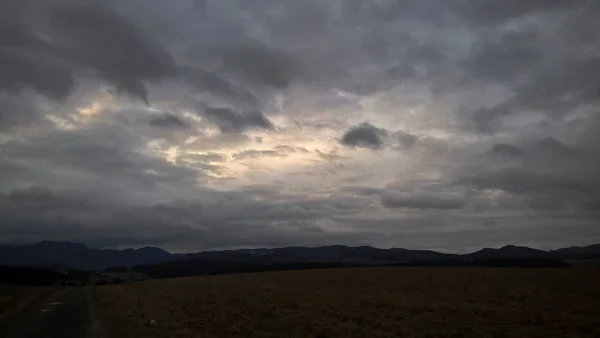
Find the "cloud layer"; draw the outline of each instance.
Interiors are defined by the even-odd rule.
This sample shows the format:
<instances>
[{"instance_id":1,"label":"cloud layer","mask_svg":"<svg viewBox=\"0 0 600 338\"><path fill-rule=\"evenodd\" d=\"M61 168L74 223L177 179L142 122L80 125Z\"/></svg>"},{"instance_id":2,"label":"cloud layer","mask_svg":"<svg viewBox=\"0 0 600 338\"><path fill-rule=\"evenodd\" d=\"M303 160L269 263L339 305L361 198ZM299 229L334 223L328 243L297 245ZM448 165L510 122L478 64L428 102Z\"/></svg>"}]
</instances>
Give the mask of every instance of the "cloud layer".
<instances>
[{"instance_id":1,"label":"cloud layer","mask_svg":"<svg viewBox=\"0 0 600 338\"><path fill-rule=\"evenodd\" d=\"M455 251L514 243L546 248L598 242L600 207L600 135L600 51L597 1L581 0L479 1L387 1L333 0L329 1L215 0L166 2L158 0L93 1L57 0L0 0L0 191L0 237L6 242L28 242L46 239L81 241L104 247L158 245L177 251L240 247L339 244L411 247Z\"/></svg>"}]
</instances>

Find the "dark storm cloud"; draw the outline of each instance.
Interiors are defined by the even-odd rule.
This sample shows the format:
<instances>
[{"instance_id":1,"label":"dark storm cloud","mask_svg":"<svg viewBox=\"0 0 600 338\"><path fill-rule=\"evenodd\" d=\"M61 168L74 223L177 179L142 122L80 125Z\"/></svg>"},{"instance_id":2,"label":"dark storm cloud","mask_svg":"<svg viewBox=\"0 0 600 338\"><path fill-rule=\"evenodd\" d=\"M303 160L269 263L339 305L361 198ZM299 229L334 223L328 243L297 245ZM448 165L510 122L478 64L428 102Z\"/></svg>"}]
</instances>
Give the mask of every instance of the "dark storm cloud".
<instances>
[{"instance_id":1,"label":"dark storm cloud","mask_svg":"<svg viewBox=\"0 0 600 338\"><path fill-rule=\"evenodd\" d=\"M487 165L481 166L473 166L467 165L458 170L463 172L457 175L457 184L473 187L479 190L492 189L498 189L506 192L517 198L524 198L533 208L551 210L552 206L576 209L596 210L600 200L600 181L597 174L600 169L600 162L591 156L593 150L573 145L568 145L552 137L546 137L540 140L519 146L504 144L495 144L491 150Z\"/></svg>"},{"instance_id":2,"label":"dark storm cloud","mask_svg":"<svg viewBox=\"0 0 600 338\"><path fill-rule=\"evenodd\" d=\"M201 46L190 49L187 54L193 59L201 60L209 64L221 62L218 68L219 72L238 74L255 84L260 84L274 88L282 89L287 87L298 73L298 66L291 56L282 51L271 48L258 41L249 40L247 41L230 41L225 44L217 45Z\"/></svg>"},{"instance_id":3,"label":"dark storm cloud","mask_svg":"<svg viewBox=\"0 0 600 338\"><path fill-rule=\"evenodd\" d=\"M4 15L0 17L0 25L3 29L0 35L0 69L4 75L0 82L0 89L12 91L19 91L28 86L52 98L63 99L68 95L75 83L74 78L91 70L120 90L147 101L147 89L144 81L160 79L176 75L176 67L169 54L125 18L108 7L93 1L74 2L70 1L24 1L20 3L12 0L4 0L2 5L14 11L16 15Z\"/></svg>"},{"instance_id":4,"label":"dark storm cloud","mask_svg":"<svg viewBox=\"0 0 600 338\"><path fill-rule=\"evenodd\" d=\"M10 141L3 144L3 153L12 165L7 165L6 170L13 170L15 165L28 174L30 181L45 182L51 188L58 186L89 189L113 186L129 187L131 191L150 191L164 185L183 185L196 186L199 175L197 171L170 163L162 158L137 151L145 142L132 136L124 126L110 125L74 131L57 130L40 136ZM21 185L20 180L1 181L3 188ZM22 175L13 175L18 178Z\"/></svg>"},{"instance_id":5,"label":"dark storm cloud","mask_svg":"<svg viewBox=\"0 0 600 338\"><path fill-rule=\"evenodd\" d=\"M536 171L524 168L513 167L501 169L469 175L461 178L459 183L475 187L479 189L499 189L517 196L522 196L532 202L534 206L545 205L550 201L555 205L580 209L596 210L600 202L600 182L596 179L589 177L580 177L572 176L567 173Z\"/></svg>"},{"instance_id":6,"label":"dark storm cloud","mask_svg":"<svg viewBox=\"0 0 600 338\"><path fill-rule=\"evenodd\" d=\"M241 112L228 108L216 107L207 107L200 113L219 128L223 133L240 132L250 128L269 129L273 127L270 121L264 115L261 111L257 111L253 110L249 111Z\"/></svg>"},{"instance_id":7,"label":"dark storm cloud","mask_svg":"<svg viewBox=\"0 0 600 338\"><path fill-rule=\"evenodd\" d=\"M418 192L405 192L387 191L382 194L381 201L382 205L388 208L403 208L426 209L458 209L464 207L465 203L463 196L456 194L440 193Z\"/></svg>"},{"instance_id":8,"label":"dark storm cloud","mask_svg":"<svg viewBox=\"0 0 600 338\"><path fill-rule=\"evenodd\" d=\"M199 69L195 69L190 67L185 67L180 70L180 72L184 78L188 81L197 89L201 91L206 91L210 93L230 99L238 99L255 106L258 104L258 99L248 90L238 85L235 85L226 79L215 73Z\"/></svg>"},{"instance_id":9,"label":"dark storm cloud","mask_svg":"<svg viewBox=\"0 0 600 338\"><path fill-rule=\"evenodd\" d=\"M480 81L488 81L511 82L518 80L520 76L526 74L535 66L542 62L545 56L542 50L531 42L540 39L536 31L530 32L511 32L496 36L492 35L487 38L482 38L471 50L472 55L463 65L466 73Z\"/></svg>"},{"instance_id":10,"label":"dark storm cloud","mask_svg":"<svg viewBox=\"0 0 600 338\"><path fill-rule=\"evenodd\" d=\"M546 110L560 115L564 114L570 110L586 104L592 104L600 101L600 81L598 77L600 74L600 57L596 56L592 57L582 57L566 61L560 69L553 69L550 73L548 68L543 70L545 71L534 75L529 81L522 86L517 88L519 91L515 104L520 107L539 110Z\"/></svg>"},{"instance_id":11,"label":"dark storm cloud","mask_svg":"<svg viewBox=\"0 0 600 338\"><path fill-rule=\"evenodd\" d=\"M504 156L516 157L520 156L524 154L524 152L521 148L514 145L508 144L499 143L498 144L494 144L494 146L490 149L492 153Z\"/></svg>"},{"instance_id":12,"label":"dark storm cloud","mask_svg":"<svg viewBox=\"0 0 600 338\"><path fill-rule=\"evenodd\" d=\"M52 58L58 53L55 49L29 29L26 19L28 3L5 0L0 3L3 8L3 12L0 16L0 71L3 75L0 79L0 89L16 94L25 88L31 88L56 99L62 99L68 94L74 84L74 80L69 70L62 65L52 63Z\"/></svg>"},{"instance_id":13,"label":"dark storm cloud","mask_svg":"<svg viewBox=\"0 0 600 338\"><path fill-rule=\"evenodd\" d=\"M546 12L551 11L555 11L574 6L580 4L584 4L594 2L587 0L529 0L525 1L515 0L498 1L492 0L470 0L458 3L457 12L472 22L479 24L492 25L508 20L517 18L534 13Z\"/></svg>"},{"instance_id":14,"label":"dark storm cloud","mask_svg":"<svg viewBox=\"0 0 600 338\"><path fill-rule=\"evenodd\" d=\"M43 114L43 108L39 105L36 97L25 93L20 94L15 96L7 93L0 92L0 131L8 131L16 127L30 123L33 120L38 120Z\"/></svg>"},{"instance_id":15,"label":"dark storm cloud","mask_svg":"<svg viewBox=\"0 0 600 338\"><path fill-rule=\"evenodd\" d=\"M183 120L175 115L171 113L165 113L160 116L154 117L150 119L150 125L157 127L172 128L184 128L184 129L189 127L187 123Z\"/></svg>"},{"instance_id":16,"label":"dark storm cloud","mask_svg":"<svg viewBox=\"0 0 600 338\"><path fill-rule=\"evenodd\" d=\"M545 137L534 144L534 149L539 155L560 160L561 161L569 159L570 155L575 155L573 149L569 146L560 141L553 137Z\"/></svg>"},{"instance_id":17,"label":"dark storm cloud","mask_svg":"<svg viewBox=\"0 0 600 338\"><path fill-rule=\"evenodd\" d=\"M353 207L341 201L256 202L250 197L276 195L279 189L271 187L249 187L234 193L210 192L203 201L184 201L146 205L129 205L125 207L109 199L103 200L100 196L80 195L71 191L53 191L45 187L30 187L11 191L0 196L0 235L13 241L33 241L41 239L53 239L81 241L103 246L161 245L167 248L190 249L197 250L205 248L247 246L269 246L329 244L338 241L356 244L370 235L366 232L332 235L315 226L314 218Z\"/></svg>"},{"instance_id":18,"label":"dark storm cloud","mask_svg":"<svg viewBox=\"0 0 600 338\"><path fill-rule=\"evenodd\" d=\"M517 194L530 193L556 193L562 191L569 191L577 193L582 193L592 188L587 186L587 182L578 178L566 176L554 173L548 173L528 170L522 168L515 167L511 168L503 168L491 171L468 175L462 178L460 183L472 185L480 189L492 189L494 188Z\"/></svg>"},{"instance_id":19,"label":"dark storm cloud","mask_svg":"<svg viewBox=\"0 0 600 338\"><path fill-rule=\"evenodd\" d=\"M479 34L473 34L474 42L468 50L467 58L459 62L461 72L455 85L446 87L451 91L469 85L503 86L510 94L508 98L491 104L469 107L465 124L466 128L489 134L494 134L505 129L511 120L523 116L533 116L537 114L553 119L560 118L576 109L598 103L600 83L597 75L600 71L598 57L590 46L596 45L600 26L593 18L600 13L600 7L596 1L558 1L480 1L466 2L456 8L459 14L472 21ZM487 26L490 22L499 26Z\"/></svg>"},{"instance_id":20,"label":"dark storm cloud","mask_svg":"<svg viewBox=\"0 0 600 338\"><path fill-rule=\"evenodd\" d=\"M176 74L175 64L170 56L141 31L117 13L105 6L95 5L77 5L65 7L56 7L51 10L52 27L56 27L64 42L64 47L73 53L75 60L98 70L103 77L112 83L119 89L147 100L147 90L143 82L147 80L165 78Z\"/></svg>"},{"instance_id":21,"label":"dark storm cloud","mask_svg":"<svg viewBox=\"0 0 600 338\"><path fill-rule=\"evenodd\" d=\"M387 134L386 130L376 127L366 122L365 122L347 131L341 138L340 143L346 146L355 147L361 147L375 149L383 147Z\"/></svg>"},{"instance_id":22,"label":"dark storm cloud","mask_svg":"<svg viewBox=\"0 0 600 338\"><path fill-rule=\"evenodd\" d=\"M0 71L3 75L0 79L0 89L13 93L17 93L26 88L30 87L46 95L55 99L62 99L66 97L74 85L74 80L68 69L50 64L44 60L40 60L30 56L0 49Z\"/></svg>"}]
</instances>

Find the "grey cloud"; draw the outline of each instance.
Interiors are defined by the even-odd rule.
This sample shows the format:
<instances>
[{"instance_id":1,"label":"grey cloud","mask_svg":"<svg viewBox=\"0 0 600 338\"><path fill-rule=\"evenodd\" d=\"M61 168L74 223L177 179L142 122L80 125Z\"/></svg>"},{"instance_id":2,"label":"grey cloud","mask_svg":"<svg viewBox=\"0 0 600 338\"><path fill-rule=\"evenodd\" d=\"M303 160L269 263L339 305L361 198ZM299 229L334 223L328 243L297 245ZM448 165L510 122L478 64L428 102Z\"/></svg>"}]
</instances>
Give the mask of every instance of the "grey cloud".
<instances>
[{"instance_id":1,"label":"grey cloud","mask_svg":"<svg viewBox=\"0 0 600 338\"><path fill-rule=\"evenodd\" d=\"M226 148L245 146L251 144L252 144L252 138L243 133L222 133L218 135L199 135L197 140L183 146L182 148L196 152L200 151L213 152Z\"/></svg>"},{"instance_id":2,"label":"grey cloud","mask_svg":"<svg viewBox=\"0 0 600 338\"><path fill-rule=\"evenodd\" d=\"M348 192L361 196L377 196L381 195L384 190L380 188L366 187L356 186L352 186L350 187L346 187L342 189L340 189L344 192Z\"/></svg>"},{"instance_id":3,"label":"grey cloud","mask_svg":"<svg viewBox=\"0 0 600 338\"><path fill-rule=\"evenodd\" d=\"M387 191L383 193L381 200L382 205L388 208L403 208L426 209L445 209L447 210L464 208L465 202L463 196L456 194L445 193L411 192Z\"/></svg>"},{"instance_id":4,"label":"grey cloud","mask_svg":"<svg viewBox=\"0 0 600 338\"><path fill-rule=\"evenodd\" d=\"M184 155L186 159L195 160L193 161L210 162L225 162L229 158L227 155L219 153L209 152L208 153L200 154L196 153L192 154L188 154Z\"/></svg>"},{"instance_id":5,"label":"grey cloud","mask_svg":"<svg viewBox=\"0 0 600 338\"><path fill-rule=\"evenodd\" d=\"M246 150L239 152L232 155L233 158L238 160L251 159L265 157L285 157L289 155L285 153L277 151L278 150Z\"/></svg>"},{"instance_id":6,"label":"grey cloud","mask_svg":"<svg viewBox=\"0 0 600 338\"><path fill-rule=\"evenodd\" d=\"M551 116L562 116L569 111L578 107L596 103L600 100L598 89L600 85L597 76L600 72L600 58L594 57L569 60L562 64L556 64L551 69L543 69L538 73L533 74L527 82L516 88L518 94L510 104L517 108L544 111Z\"/></svg>"},{"instance_id":7,"label":"grey cloud","mask_svg":"<svg viewBox=\"0 0 600 338\"><path fill-rule=\"evenodd\" d=\"M578 209L594 210L600 201L600 183L597 179L587 176L576 176L578 173L558 170L555 172L513 166L509 167L462 176L457 183L481 189L500 189L517 196L522 196L529 200L535 206L548 205L550 200L554 206L558 204Z\"/></svg>"},{"instance_id":8,"label":"grey cloud","mask_svg":"<svg viewBox=\"0 0 600 338\"><path fill-rule=\"evenodd\" d=\"M343 201L314 201L305 199L298 201L282 201L276 197L280 188L273 186L251 186L236 192L209 191L200 199L147 205L114 203L108 196L88 195L82 198L76 193L64 190L52 191L42 186L16 190L0 196L0 233L4 239L9 238L14 241L32 241L49 238L54 239L83 241L104 246L159 245L169 248L200 250L214 247L261 246L308 245L312 243L330 244L339 241L346 242L354 238L351 232L331 234L315 226L314 220L333 212L337 213L360 207L359 203L350 203ZM273 195L272 201L257 202L253 197L258 195L265 197ZM82 202L76 203L69 202L77 199ZM361 232L365 237L367 232ZM104 231L108 227L110 232Z\"/></svg>"},{"instance_id":9,"label":"grey cloud","mask_svg":"<svg viewBox=\"0 0 600 338\"><path fill-rule=\"evenodd\" d=\"M68 239L103 245L155 245L188 250L224 247L339 244L412 245L458 247L507 242L524 235L532 242L587 241L598 233L596 224L600 207L598 107L598 4L593 0L345 1L194 1L128 0L99 3L88 0L0 0L0 72L5 75L0 81L0 236L4 240ZM94 103L107 86L150 101L148 110L126 97L113 96L106 111L90 117L76 110ZM271 156L293 156L283 170L275 170L259 160ZM361 152L347 152L340 146L398 150L374 152L365 164ZM228 162L254 158L260 174ZM526 217L535 230L518 227ZM348 125L348 121L367 120L372 124ZM339 145L330 143L337 132ZM196 109L198 117L186 115ZM210 124L222 132L213 133ZM562 222L559 231L552 224Z\"/></svg>"},{"instance_id":10,"label":"grey cloud","mask_svg":"<svg viewBox=\"0 0 600 338\"><path fill-rule=\"evenodd\" d=\"M591 2L587 0L530 0L526 1L512 0L503 1L485 0L471 0L460 3L457 9L459 13L472 22L479 24L492 25L500 22L517 18L534 13L553 11Z\"/></svg>"},{"instance_id":11,"label":"grey cloud","mask_svg":"<svg viewBox=\"0 0 600 338\"><path fill-rule=\"evenodd\" d=\"M166 113L164 114L150 119L150 125L157 127L174 128L184 128L184 129L189 127L187 123L175 115L171 113Z\"/></svg>"},{"instance_id":12,"label":"grey cloud","mask_svg":"<svg viewBox=\"0 0 600 338\"><path fill-rule=\"evenodd\" d=\"M497 143L491 148L491 152L502 156L516 157L521 156L525 153L524 152L521 148L514 145L501 143Z\"/></svg>"},{"instance_id":13,"label":"grey cloud","mask_svg":"<svg viewBox=\"0 0 600 338\"><path fill-rule=\"evenodd\" d=\"M174 128L184 128L184 129L189 127L187 123L175 115L170 113L166 113L164 114L150 119L150 125L155 127Z\"/></svg>"},{"instance_id":14,"label":"grey cloud","mask_svg":"<svg viewBox=\"0 0 600 338\"><path fill-rule=\"evenodd\" d=\"M521 158L521 164L529 168L543 169L543 167L548 165L567 164L577 166L583 162L583 156L585 156L580 150L575 148L560 141L553 137L545 137L538 140L527 142L517 145L502 143L497 143L492 146L490 150L490 154L515 159ZM559 166L556 171L559 171L562 166Z\"/></svg>"},{"instance_id":15,"label":"grey cloud","mask_svg":"<svg viewBox=\"0 0 600 338\"><path fill-rule=\"evenodd\" d=\"M510 106L506 104L501 105L489 108L486 107L477 109L470 117L472 120L467 122L466 127L469 129L474 129L481 133L492 134L496 133L498 129L502 126L502 118L510 115L514 113Z\"/></svg>"},{"instance_id":16,"label":"grey cloud","mask_svg":"<svg viewBox=\"0 0 600 338\"><path fill-rule=\"evenodd\" d=\"M58 130L27 139L10 141L3 144L4 155L18 165L22 170L29 173L29 177L24 176L23 181L43 182L51 188L58 186L75 189L85 187L90 190L96 187L101 189L111 187L129 187L129 191L123 194L152 191L164 185L185 186L194 187L198 181L198 172L188 168L174 165L161 158L143 153L139 149L144 140L137 139L128 133L127 129L118 125L110 125L87 129L70 131ZM18 180L0 182L9 185L20 184Z\"/></svg>"},{"instance_id":17,"label":"grey cloud","mask_svg":"<svg viewBox=\"0 0 600 338\"><path fill-rule=\"evenodd\" d=\"M22 189L17 189L10 191L6 196L6 200L9 202L24 205L33 209L53 209L76 208L84 208L87 206L86 199L76 194L72 195L57 195L45 186L32 186Z\"/></svg>"},{"instance_id":18,"label":"grey cloud","mask_svg":"<svg viewBox=\"0 0 600 338\"><path fill-rule=\"evenodd\" d=\"M41 117L43 116L44 110L42 106L38 103L38 99L34 96L26 93L21 93L18 95L11 95L6 93L0 92L0 131L10 131L11 129L26 125L34 121L42 124Z\"/></svg>"},{"instance_id":19,"label":"grey cloud","mask_svg":"<svg viewBox=\"0 0 600 338\"><path fill-rule=\"evenodd\" d=\"M206 91L228 99L237 99L256 107L258 104L258 98L248 90L238 85L235 85L226 79L220 76L215 73L199 69L195 69L190 67L186 67L181 69L180 73L196 88L202 91Z\"/></svg>"},{"instance_id":20,"label":"grey cloud","mask_svg":"<svg viewBox=\"0 0 600 338\"><path fill-rule=\"evenodd\" d=\"M387 131L365 122L347 131L342 137L340 141L341 144L352 147L361 147L375 149L383 147L387 135Z\"/></svg>"},{"instance_id":21,"label":"grey cloud","mask_svg":"<svg viewBox=\"0 0 600 338\"><path fill-rule=\"evenodd\" d=\"M290 215L300 215L306 207L286 205L276 207L272 205L246 205L243 199L233 198L234 203L218 205L213 202L178 202L158 204L147 206L130 206L126 208L102 203L97 200L88 200L88 205L85 209L74 207L57 213L55 207L32 207L25 202L38 197L27 197L27 189L20 193L25 195L19 200L8 200L7 195L0 195L0 233L3 239L15 242L30 242L42 239L82 241L94 246L107 247L118 247L156 245L168 249L197 251L212 248L259 247L338 244L359 245L378 243L381 247L396 246L415 248L431 248L456 242L455 236L459 236L459 246L469 245L480 247L484 243L496 243L503 240L510 242L516 232L523 238L553 237L548 233L539 231L539 225L523 233L523 227L510 227L508 234L506 228L494 227L490 229L471 227L436 235L431 228L414 221L400 219L350 219L343 222L350 222L357 230L332 233L317 227L308 219L290 220ZM559 220L555 220L556 227L552 228L552 233L558 233L562 236L581 236L594 227L590 224L566 225ZM251 215L261 212L265 219L250 217L244 222L239 222L247 211ZM69 192L51 192L58 199L69 199ZM229 213L229 219L225 211L234 207L243 214ZM387 229L382 232L362 227L373 223L377 229ZM288 220L267 223L268 217ZM483 220L466 220L459 217L458 221L475 223ZM420 243L416 246L409 244L416 240ZM440 223L440 219L430 219L435 223ZM508 219L513 225L517 219ZM318 200L308 205L318 205ZM436 227L448 225L443 222ZM265 213L260 209L273 211ZM392 234L388 229L396 229ZM112 231L106 231L107 225ZM214 208L215 212L207 213Z\"/></svg>"},{"instance_id":22,"label":"grey cloud","mask_svg":"<svg viewBox=\"0 0 600 338\"><path fill-rule=\"evenodd\" d=\"M297 147L285 145L279 145L275 147L274 150L287 153L307 153L309 152L306 148L302 147Z\"/></svg>"},{"instance_id":23,"label":"grey cloud","mask_svg":"<svg viewBox=\"0 0 600 338\"><path fill-rule=\"evenodd\" d=\"M284 52L270 48L258 41L230 41L226 44L209 46L201 46L189 50L188 54L201 60L205 60L210 63L223 62L219 68L221 72L238 74L242 76L253 83L261 84L275 88L286 88L297 74L297 65L293 58Z\"/></svg>"},{"instance_id":24,"label":"grey cloud","mask_svg":"<svg viewBox=\"0 0 600 338\"><path fill-rule=\"evenodd\" d=\"M70 70L63 65L51 62L57 52L53 47L30 31L26 21L27 17L28 2L6 1L2 3L4 14L0 16L0 70L3 75L0 81L0 89L14 93L18 93L24 89L30 87L54 99L62 99L67 96L75 83Z\"/></svg>"},{"instance_id":25,"label":"grey cloud","mask_svg":"<svg viewBox=\"0 0 600 338\"><path fill-rule=\"evenodd\" d=\"M479 81L487 81L512 82L517 81L521 77L543 62L544 54L542 50L531 42L540 40L536 32L511 32L495 36L484 37L480 43L473 48L471 57L465 61L463 66L467 74Z\"/></svg>"},{"instance_id":26,"label":"grey cloud","mask_svg":"<svg viewBox=\"0 0 600 338\"><path fill-rule=\"evenodd\" d=\"M75 85L75 77L84 74L89 68L119 89L147 101L147 90L143 81L160 79L176 75L174 62L164 50L125 18L108 7L92 1L73 2L67 1L51 1L47 2L27 1L20 3L9 1L4 5L17 7L17 15L0 18L3 32L0 36L0 58L3 76L0 88L12 91L19 91L26 87L31 87L48 96L57 99L64 99Z\"/></svg>"},{"instance_id":27,"label":"grey cloud","mask_svg":"<svg viewBox=\"0 0 600 338\"><path fill-rule=\"evenodd\" d=\"M75 53L75 60L99 70L103 77L114 84L118 89L126 91L147 101L147 90L143 82L145 80L159 79L176 75L176 67L170 56L141 31L117 13L106 7L95 5L77 5L65 7L56 7L52 9L51 16L53 26L58 28L59 32L65 36L65 47Z\"/></svg>"},{"instance_id":28,"label":"grey cloud","mask_svg":"<svg viewBox=\"0 0 600 338\"><path fill-rule=\"evenodd\" d=\"M562 160L573 154L573 150L568 146L555 138L551 137L547 137L535 143L535 149L542 155L552 157L556 157Z\"/></svg>"},{"instance_id":29,"label":"grey cloud","mask_svg":"<svg viewBox=\"0 0 600 338\"><path fill-rule=\"evenodd\" d=\"M600 26L592 19L600 10L600 6L593 1L557 1L493 2L475 2L472 6L465 2L464 7L458 6L459 12L463 10L471 11L474 17L481 16L485 24L492 22L500 25L478 29L464 59L457 62L461 69L453 86L447 86L450 91L467 86L485 86L483 91L492 86L501 87L511 95L503 100L493 99L491 104L474 104L466 109L470 117L463 121L467 129L492 134L509 130L511 120L525 117L544 116L555 121L577 109L595 104L599 101L597 74L600 70L598 59L588 46L596 44L593 37L600 33ZM529 20L519 19L527 14ZM513 18L519 20L509 23Z\"/></svg>"},{"instance_id":30,"label":"grey cloud","mask_svg":"<svg viewBox=\"0 0 600 338\"><path fill-rule=\"evenodd\" d=\"M400 130L390 134L390 138L392 139L392 148L398 150L404 150L413 147L418 140L417 136L402 130Z\"/></svg>"},{"instance_id":31,"label":"grey cloud","mask_svg":"<svg viewBox=\"0 0 600 338\"><path fill-rule=\"evenodd\" d=\"M202 113L207 119L213 123L223 132L227 133L236 132L240 132L250 128L270 129L273 127L270 121L264 115L262 112L253 110L245 112L239 112L229 108L213 107L205 108Z\"/></svg>"},{"instance_id":32,"label":"grey cloud","mask_svg":"<svg viewBox=\"0 0 600 338\"><path fill-rule=\"evenodd\" d=\"M75 82L68 69L50 64L44 60L36 60L32 57L8 51L4 51L0 49L0 70L2 77L0 80L0 89L13 93L17 93L28 87L31 87L44 94L55 99L62 99L66 97L74 86Z\"/></svg>"},{"instance_id":33,"label":"grey cloud","mask_svg":"<svg viewBox=\"0 0 600 338\"><path fill-rule=\"evenodd\" d=\"M517 194L522 193L534 192L545 193L560 193L560 191L565 191L574 193L593 194L597 194L598 184L593 182L588 181L588 177L577 177L574 173L562 172L558 170L554 172L541 169L518 167L507 167L480 173L466 175L461 178L461 182L472 184L480 188L496 188Z\"/></svg>"},{"instance_id":34,"label":"grey cloud","mask_svg":"<svg viewBox=\"0 0 600 338\"><path fill-rule=\"evenodd\" d=\"M278 185L255 184L253 185L249 185L241 187L240 191L254 195L269 196L273 196L277 197L281 193L282 187Z\"/></svg>"},{"instance_id":35,"label":"grey cloud","mask_svg":"<svg viewBox=\"0 0 600 338\"><path fill-rule=\"evenodd\" d=\"M304 148L300 147L284 146L281 145L269 150L246 150L238 152L232 155L233 158L239 160L252 159L266 157L278 157L282 158L298 152L305 153L309 152Z\"/></svg>"}]
</instances>

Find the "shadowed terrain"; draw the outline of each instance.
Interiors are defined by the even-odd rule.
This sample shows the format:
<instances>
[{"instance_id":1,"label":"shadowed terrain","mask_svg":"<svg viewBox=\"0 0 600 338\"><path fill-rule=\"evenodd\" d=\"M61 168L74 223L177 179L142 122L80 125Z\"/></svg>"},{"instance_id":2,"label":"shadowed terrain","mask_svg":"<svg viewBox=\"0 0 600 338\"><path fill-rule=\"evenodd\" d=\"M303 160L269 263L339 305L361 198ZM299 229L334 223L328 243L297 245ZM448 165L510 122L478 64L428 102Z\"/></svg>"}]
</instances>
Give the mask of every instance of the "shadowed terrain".
<instances>
[{"instance_id":1,"label":"shadowed terrain","mask_svg":"<svg viewBox=\"0 0 600 338\"><path fill-rule=\"evenodd\" d=\"M474 268L403 268L359 268L281 272L159 280L101 287L97 290L102 314L114 337L383 337L596 337L600 334L600 271L596 269L516 268L490 269ZM145 326L151 320L156 321L156 326Z\"/></svg>"}]
</instances>

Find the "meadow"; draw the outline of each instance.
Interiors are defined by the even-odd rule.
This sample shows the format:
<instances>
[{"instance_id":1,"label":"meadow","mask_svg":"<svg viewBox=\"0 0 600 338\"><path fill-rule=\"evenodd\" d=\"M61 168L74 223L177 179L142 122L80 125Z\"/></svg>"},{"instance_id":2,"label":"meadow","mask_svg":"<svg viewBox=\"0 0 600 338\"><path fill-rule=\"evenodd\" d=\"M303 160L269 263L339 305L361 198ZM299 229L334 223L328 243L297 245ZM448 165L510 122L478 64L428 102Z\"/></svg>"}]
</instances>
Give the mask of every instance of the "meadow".
<instances>
[{"instance_id":1,"label":"meadow","mask_svg":"<svg viewBox=\"0 0 600 338\"><path fill-rule=\"evenodd\" d=\"M25 286L4 284L0 284L0 324L7 320L10 320L11 316L25 308L32 303L53 292L59 289L55 286Z\"/></svg>"},{"instance_id":2,"label":"meadow","mask_svg":"<svg viewBox=\"0 0 600 338\"><path fill-rule=\"evenodd\" d=\"M356 268L229 275L142 281L94 288L104 322L113 338L136 337L545 337L600 337L600 270L588 268Z\"/></svg>"}]
</instances>

